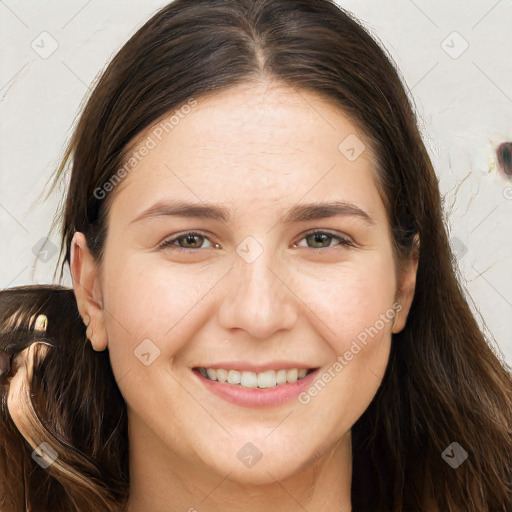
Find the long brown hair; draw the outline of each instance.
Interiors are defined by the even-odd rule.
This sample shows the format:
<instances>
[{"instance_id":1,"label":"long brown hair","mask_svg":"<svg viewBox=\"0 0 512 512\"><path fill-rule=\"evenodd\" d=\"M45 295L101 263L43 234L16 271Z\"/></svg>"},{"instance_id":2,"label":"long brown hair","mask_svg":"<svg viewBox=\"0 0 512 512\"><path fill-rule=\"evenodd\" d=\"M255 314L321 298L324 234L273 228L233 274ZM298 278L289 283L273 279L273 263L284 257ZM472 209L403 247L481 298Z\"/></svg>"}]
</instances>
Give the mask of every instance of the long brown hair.
<instances>
[{"instance_id":1,"label":"long brown hair","mask_svg":"<svg viewBox=\"0 0 512 512\"><path fill-rule=\"evenodd\" d=\"M56 175L54 184L71 172L62 217L61 273L70 260L70 242L76 230L84 233L94 257L101 263L110 204L117 188L112 186L142 131L187 104L240 83L265 79L315 93L340 108L361 131L375 154L380 191L392 229L397 265L410 255L419 236L419 262L414 300L404 330L393 336L390 357L384 379L372 403L353 427L353 458L352 511L505 512L512 501L511 441L512 437L512 389L510 368L501 360L475 320L460 284L444 223L437 177L419 132L413 108L393 60L354 17L329 0L177 0L164 7L133 35L106 68L87 102ZM129 491L129 470L126 407L109 366L108 350L97 354L89 345L72 290L55 285L21 287L0 291L0 346L11 359L12 370L1 379L0 458L0 502L3 511L121 511L125 508ZM455 442L467 452L468 459L455 469L441 455ZM43 312L48 318L48 329L44 334L34 329L34 318ZM24 413L12 419L8 405L15 398ZM45 468L40 464L44 450L54 462ZM20 371L23 385L11 386Z\"/></svg>"}]
</instances>

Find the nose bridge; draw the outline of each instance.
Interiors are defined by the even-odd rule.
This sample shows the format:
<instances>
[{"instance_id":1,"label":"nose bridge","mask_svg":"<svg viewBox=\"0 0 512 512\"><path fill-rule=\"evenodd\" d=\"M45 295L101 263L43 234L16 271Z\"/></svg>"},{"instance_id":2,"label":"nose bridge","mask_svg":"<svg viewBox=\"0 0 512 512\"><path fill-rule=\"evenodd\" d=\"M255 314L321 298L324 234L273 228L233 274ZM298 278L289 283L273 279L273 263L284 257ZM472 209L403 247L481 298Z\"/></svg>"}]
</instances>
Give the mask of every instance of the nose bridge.
<instances>
[{"instance_id":1,"label":"nose bridge","mask_svg":"<svg viewBox=\"0 0 512 512\"><path fill-rule=\"evenodd\" d=\"M237 256L231 271L229 291L223 302L223 311L221 316L225 328L241 328L247 331L250 336L256 338L264 338L272 335L274 331L281 329L290 329L296 319L296 311L293 301L292 294L285 284L285 276L280 276L280 266L275 255L271 253L270 249L250 235L237 246Z\"/></svg>"}]
</instances>

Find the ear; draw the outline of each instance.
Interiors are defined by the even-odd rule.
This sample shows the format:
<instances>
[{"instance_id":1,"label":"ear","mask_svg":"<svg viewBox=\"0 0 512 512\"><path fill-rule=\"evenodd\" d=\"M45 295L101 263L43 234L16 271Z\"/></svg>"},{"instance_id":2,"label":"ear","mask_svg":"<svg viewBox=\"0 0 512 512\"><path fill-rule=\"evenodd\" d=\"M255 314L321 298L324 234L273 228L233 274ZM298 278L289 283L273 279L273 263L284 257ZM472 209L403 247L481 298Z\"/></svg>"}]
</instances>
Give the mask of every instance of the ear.
<instances>
[{"instance_id":1,"label":"ear","mask_svg":"<svg viewBox=\"0 0 512 512\"><path fill-rule=\"evenodd\" d=\"M91 343L94 350L98 351L102 351L106 349L108 344L104 320L104 314L101 284L99 267L93 257L87 245L87 241L83 233L76 231L71 242L70 268L72 277L74 291L77 302L78 309L83 320L87 327L87 336Z\"/></svg>"},{"instance_id":2,"label":"ear","mask_svg":"<svg viewBox=\"0 0 512 512\"><path fill-rule=\"evenodd\" d=\"M416 278L419 259L419 235L415 235L413 246L409 259L401 267L397 282L397 301L399 304L396 310L392 333L399 333L405 327L407 319L413 299L416 285Z\"/></svg>"}]
</instances>

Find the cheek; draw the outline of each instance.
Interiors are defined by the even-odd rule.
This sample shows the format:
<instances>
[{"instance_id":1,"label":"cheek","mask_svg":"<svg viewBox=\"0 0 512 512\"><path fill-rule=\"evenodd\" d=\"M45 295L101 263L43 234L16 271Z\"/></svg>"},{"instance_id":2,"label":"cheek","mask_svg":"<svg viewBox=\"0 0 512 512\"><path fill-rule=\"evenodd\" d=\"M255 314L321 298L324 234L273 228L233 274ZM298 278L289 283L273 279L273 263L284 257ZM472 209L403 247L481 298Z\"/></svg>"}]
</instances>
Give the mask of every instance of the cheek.
<instances>
[{"instance_id":1,"label":"cheek","mask_svg":"<svg viewBox=\"0 0 512 512\"><path fill-rule=\"evenodd\" d=\"M128 371L131 365L138 369L140 365L136 358L141 342L146 344L153 358L158 352L165 353L165 360L173 356L184 346L190 337L194 322L203 315L202 299L221 277L223 273L212 275L213 272L185 271L167 264L148 265L144 257L136 256L119 259L105 257L104 267L103 298L106 312L105 320L112 366L119 373Z\"/></svg>"},{"instance_id":2,"label":"cheek","mask_svg":"<svg viewBox=\"0 0 512 512\"><path fill-rule=\"evenodd\" d=\"M300 277L297 281L301 296L310 312L309 317L336 354L341 354L348 350L353 340L379 341L391 331L394 313L392 309L396 291L396 286L392 259L385 257L372 257L362 264L340 266L323 273L321 277L315 276Z\"/></svg>"},{"instance_id":3,"label":"cheek","mask_svg":"<svg viewBox=\"0 0 512 512\"><path fill-rule=\"evenodd\" d=\"M193 334L187 321L201 295L199 286L193 282L183 273L167 273L167 279L158 269L138 266L135 259L111 266L104 287L104 302L107 312L105 319L110 360L113 373L122 395L131 409L151 422L148 411L160 410L162 402L170 404L178 410L188 407L176 382L169 372L171 362Z\"/></svg>"},{"instance_id":4,"label":"cheek","mask_svg":"<svg viewBox=\"0 0 512 512\"><path fill-rule=\"evenodd\" d=\"M388 362L391 343L391 332L395 313L393 309L395 290L394 274L385 264L380 268L377 264L371 271L368 267L365 272L360 272L353 268L345 270L343 276L330 280L330 286L320 287L318 293L309 295L309 307L321 321L317 322L317 328L330 348L332 357L309 388L299 396L299 402L307 407L309 417L318 417L317 428L321 430L325 421L325 410L336 417L336 421L331 426L336 435L346 432L364 412L375 395L383 379Z\"/></svg>"}]
</instances>

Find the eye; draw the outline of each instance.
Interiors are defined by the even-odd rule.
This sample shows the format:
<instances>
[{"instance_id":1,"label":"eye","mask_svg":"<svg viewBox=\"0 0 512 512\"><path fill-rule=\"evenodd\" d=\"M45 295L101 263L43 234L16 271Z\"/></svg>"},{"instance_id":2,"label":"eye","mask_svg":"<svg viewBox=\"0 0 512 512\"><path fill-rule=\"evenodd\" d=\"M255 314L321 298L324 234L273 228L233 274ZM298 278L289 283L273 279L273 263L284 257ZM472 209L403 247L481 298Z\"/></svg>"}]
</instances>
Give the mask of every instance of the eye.
<instances>
[{"instance_id":1,"label":"eye","mask_svg":"<svg viewBox=\"0 0 512 512\"><path fill-rule=\"evenodd\" d=\"M323 250L332 248L330 242L333 238L339 240L339 243L333 245L337 245L355 247L355 244L347 238L339 235L336 235L327 231L322 231L317 230L304 234L306 235L300 240L312 240L315 245L317 243L321 245L324 244L324 246L316 247L308 247L316 251ZM327 246L325 246L325 242L329 242ZM294 243L294 247L298 247L298 245Z\"/></svg>"},{"instance_id":2,"label":"eye","mask_svg":"<svg viewBox=\"0 0 512 512\"><path fill-rule=\"evenodd\" d=\"M174 250L191 251L201 248L202 240L209 240L207 236L198 232L186 232L165 240L160 244L159 243L159 248L170 248ZM180 241L185 241L185 245L184 247ZM192 246L186 245L191 244ZM175 243L178 242L178 245ZM210 246L213 247L213 244Z\"/></svg>"}]
</instances>

